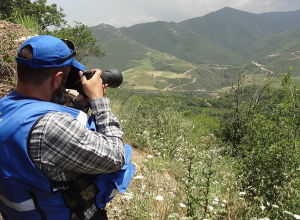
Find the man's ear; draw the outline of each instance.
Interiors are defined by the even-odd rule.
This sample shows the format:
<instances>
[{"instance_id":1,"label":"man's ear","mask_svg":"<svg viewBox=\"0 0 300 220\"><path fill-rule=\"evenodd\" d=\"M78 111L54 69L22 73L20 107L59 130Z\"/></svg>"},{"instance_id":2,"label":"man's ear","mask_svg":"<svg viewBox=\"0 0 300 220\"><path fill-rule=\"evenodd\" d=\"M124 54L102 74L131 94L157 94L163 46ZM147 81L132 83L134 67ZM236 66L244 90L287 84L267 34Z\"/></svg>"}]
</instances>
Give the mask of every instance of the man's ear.
<instances>
[{"instance_id":1,"label":"man's ear","mask_svg":"<svg viewBox=\"0 0 300 220\"><path fill-rule=\"evenodd\" d=\"M63 79L63 73L64 72L60 71L56 73L52 79L52 85L55 91L61 84Z\"/></svg>"}]
</instances>

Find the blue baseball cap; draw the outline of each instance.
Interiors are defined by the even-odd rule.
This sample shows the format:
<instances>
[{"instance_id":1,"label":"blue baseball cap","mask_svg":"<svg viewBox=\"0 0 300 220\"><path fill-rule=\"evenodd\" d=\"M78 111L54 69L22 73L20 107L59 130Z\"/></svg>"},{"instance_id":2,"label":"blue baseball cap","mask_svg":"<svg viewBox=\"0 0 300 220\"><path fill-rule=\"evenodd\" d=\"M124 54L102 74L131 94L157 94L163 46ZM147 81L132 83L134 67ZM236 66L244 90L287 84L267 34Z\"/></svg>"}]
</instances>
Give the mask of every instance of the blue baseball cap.
<instances>
[{"instance_id":1,"label":"blue baseball cap","mask_svg":"<svg viewBox=\"0 0 300 220\"><path fill-rule=\"evenodd\" d=\"M26 66L33 68L44 68L55 67L72 66L72 70L74 68L78 70L84 71L85 69L84 65L74 59L75 53L76 55L76 50L74 45L71 41L63 40L53 36L47 35L42 35L40 36L36 36L31 38L22 44L18 51L16 58L17 63ZM32 59L27 59L19 56L22 49L28 45L32 46L33 51L33 55ZM69 45L70 42L73 46L73 47Z\"/></svg>"}]
</instances>

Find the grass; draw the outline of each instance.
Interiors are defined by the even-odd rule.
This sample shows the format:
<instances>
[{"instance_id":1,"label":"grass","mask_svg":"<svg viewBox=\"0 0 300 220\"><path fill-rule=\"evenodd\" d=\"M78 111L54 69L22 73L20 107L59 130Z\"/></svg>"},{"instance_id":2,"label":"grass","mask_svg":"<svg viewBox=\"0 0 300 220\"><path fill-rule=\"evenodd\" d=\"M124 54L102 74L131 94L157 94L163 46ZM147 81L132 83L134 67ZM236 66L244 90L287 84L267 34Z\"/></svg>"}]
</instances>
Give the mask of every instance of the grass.
<instances>
[{"instance_id":1,"label":"grass","mask_svg":"<svg viewBox=\"0 0 300 220\"><path fill-rule=\"evenodd\" d=\"M28 16L22 16L16 13L14 15L15 18L14 18L17 24L20 24L25 27L31 29L34 33L39 34L41 32L41 28L36 18L32 17L27 15Z\"/></svg>"},{"instance_id":2,"label":"grass","mask_svg":"<svg viewBox=\"0 0 300 220\"><path fill-rule=\"evenodd\" d=\"M222 157L220 145L211 132L212 127L218 126L215 120L204 113L193 120L186 120L176 109L177 102L166 94L161 98L138 97L134 95L116 98L112 97L112 107L118 118L121 118L125 141L134 147L132 160L136 166L136 173L127 192L123 195L118 195L108 206L110 219L151 219L155 220L172 219L226 219L234 215L238 216L238 206L243 208L243 204L239 200L240 196L231 162Z\"/></svg>"},{"instance_id":3,"label":"grass","mask_svg":"<svg viewBox=\"0 0 300 220\"><path fill-rule=\"evenodd\" d=\"M220 109L207 108L192 116L186 117L178 109L181 101L163 92L158 96L137 95L138 93L126 94L123 90L121 94L114 92L109 92L113 111L121 121L124 133L125 142L134 147L132 160L137 169L128 191L123 195L118 195L108 206L109 216L113 219L149 219L153 220L172 219L178 220L185 219L266 219L278 212L279 219L298 219L297 213L288 213L284 208L285 204L273 204L261 198L251 198L246 189L242 188L243 177L237 175L238 160L231 157L225 156L226 145L216 138L211 131L220 129L220 123L214 115L220 115ZM265 78L261 75L261 79Z\"/></svg>"}]
</instances>

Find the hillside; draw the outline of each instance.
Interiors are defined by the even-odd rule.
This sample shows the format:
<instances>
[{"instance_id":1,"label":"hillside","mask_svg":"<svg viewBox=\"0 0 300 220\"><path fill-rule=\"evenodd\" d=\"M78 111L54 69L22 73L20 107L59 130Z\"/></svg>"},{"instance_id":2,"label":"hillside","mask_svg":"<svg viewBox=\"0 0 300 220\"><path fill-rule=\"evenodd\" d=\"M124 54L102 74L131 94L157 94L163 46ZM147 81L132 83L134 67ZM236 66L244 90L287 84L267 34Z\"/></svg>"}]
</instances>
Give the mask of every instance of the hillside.
<instances>
[{"instance_id":1,"label":"hillside","mask_svg":"<svg viewBox=\"0 0 300 220\"><path fill-rule=\"evenodd\" d=\"M150 23L135 25L128 28L122 28L121 31L125 33L142 44L153 49L154 49L171 54L179 58L195 64L214 63L224 64L227 63L232 63L236 62L240 60L240 58L230 51L222 47L222 45L218 45L213 42L208 38L203 37L191 31L180 24L164 22L154 22Z\"/></svg>"},{"instance_id":2,"label":"hillside","mask_svg":"<svg viewBox=\"0 0 300 220\"><path fill-rule=\"evenodd\" d=\"M300 10L289 12L277 12L258 14L249 13L230 8L224 8L218 11L199 17L177 23L160 21L134 25L130 27L117 28L104 24L91 27L92 32L101 48L107 55L103 58L88 57L88 67L98 66L105 69L117 68L124 72L125 81L124 88L154 90L158 89L176 91L211 92L227 86L230 79L224 79L224 71L232 73L235 66L246 66L256 72L257 68L251 63L258 63L266 69L272 70L275 76L279 76L289 66L295 67L295 77L300 76L299 53L300 19ZM232 78L235 74L229 74Z\"/></svg>"},{"instance_id":3,"label":"hillside","mask_svg":"<svg viewBox=\"0 0 300 220\"><path fill-rule=\"evenodd\" d=\"M255 14L234 9L228 7L204 16L187 20L180 23L181 25L186 27L195 33L236 52L243 50L256 43L275 34L292 29L300 25L300 10L293 12L283 12L273 13Z\"/></svg>"},{"instance_id":4,"label":"hillside","mask_svg":"<svg viewBox=\"0 0 300 220\"><path fill-rule=\"evenodd\" d=\"M121 30L105 24L104 24L90 28L98 40L101 50L105 51L106 55L104 58L99 59L91 56L88 60L87 67L93 68L94 66L98 66L104 69L117 68L123 72L124 80L121 88L134 89L138 89L154 91L158 89L177 91L206 92L214 89L217 81L219 83L223 79L212 70L196 64L188 62L173 55L145 46L133 39L122 31Z\"/></svg>"},{"instance_id":5,"label":"hillside","mask_svg":"<svg viewBox=\"0 0 300 220\"><path fill-rule=\"evenodd\" d=\"M33 32L29 29L24 27L21 25L8 22L0 20L0 43L1 41L0 48L0 98L7 94L14 89L14 83L17 77L16 74L16 64L13 58L16 54L17 50L25 40L27 36L32 36ZM3 61L9 61L7 62L1 62Z\"/></svg>"}]
</instances>

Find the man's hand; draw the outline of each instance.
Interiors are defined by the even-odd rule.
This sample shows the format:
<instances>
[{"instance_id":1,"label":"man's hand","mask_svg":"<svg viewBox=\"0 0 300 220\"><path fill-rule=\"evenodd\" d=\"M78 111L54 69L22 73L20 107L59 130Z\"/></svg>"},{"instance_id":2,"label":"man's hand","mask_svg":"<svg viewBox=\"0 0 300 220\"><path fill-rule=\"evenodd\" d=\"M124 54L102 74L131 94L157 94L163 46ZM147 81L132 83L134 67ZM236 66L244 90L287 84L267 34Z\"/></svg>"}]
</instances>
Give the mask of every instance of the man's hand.
<instances>
[{"instance_id":1,"label":"man's hand","mask_svg":"<svg viewBox=\"0 0 300 220\"><path fill-rule=\"evenodd\" d=\"M103 98L106 93L105 90L106 86L107 88L107 84L105 85L104 86L100 76L102 72L100 69L95 69L91 71L94 73L94 74L92 78L88 80L87 80L85 76L82 76L82 86L85 94L88 96L89 100L90 101L94 99ZM81 71L79 72L80 76L84 73Z\"/></svg>"}]
</instances>

